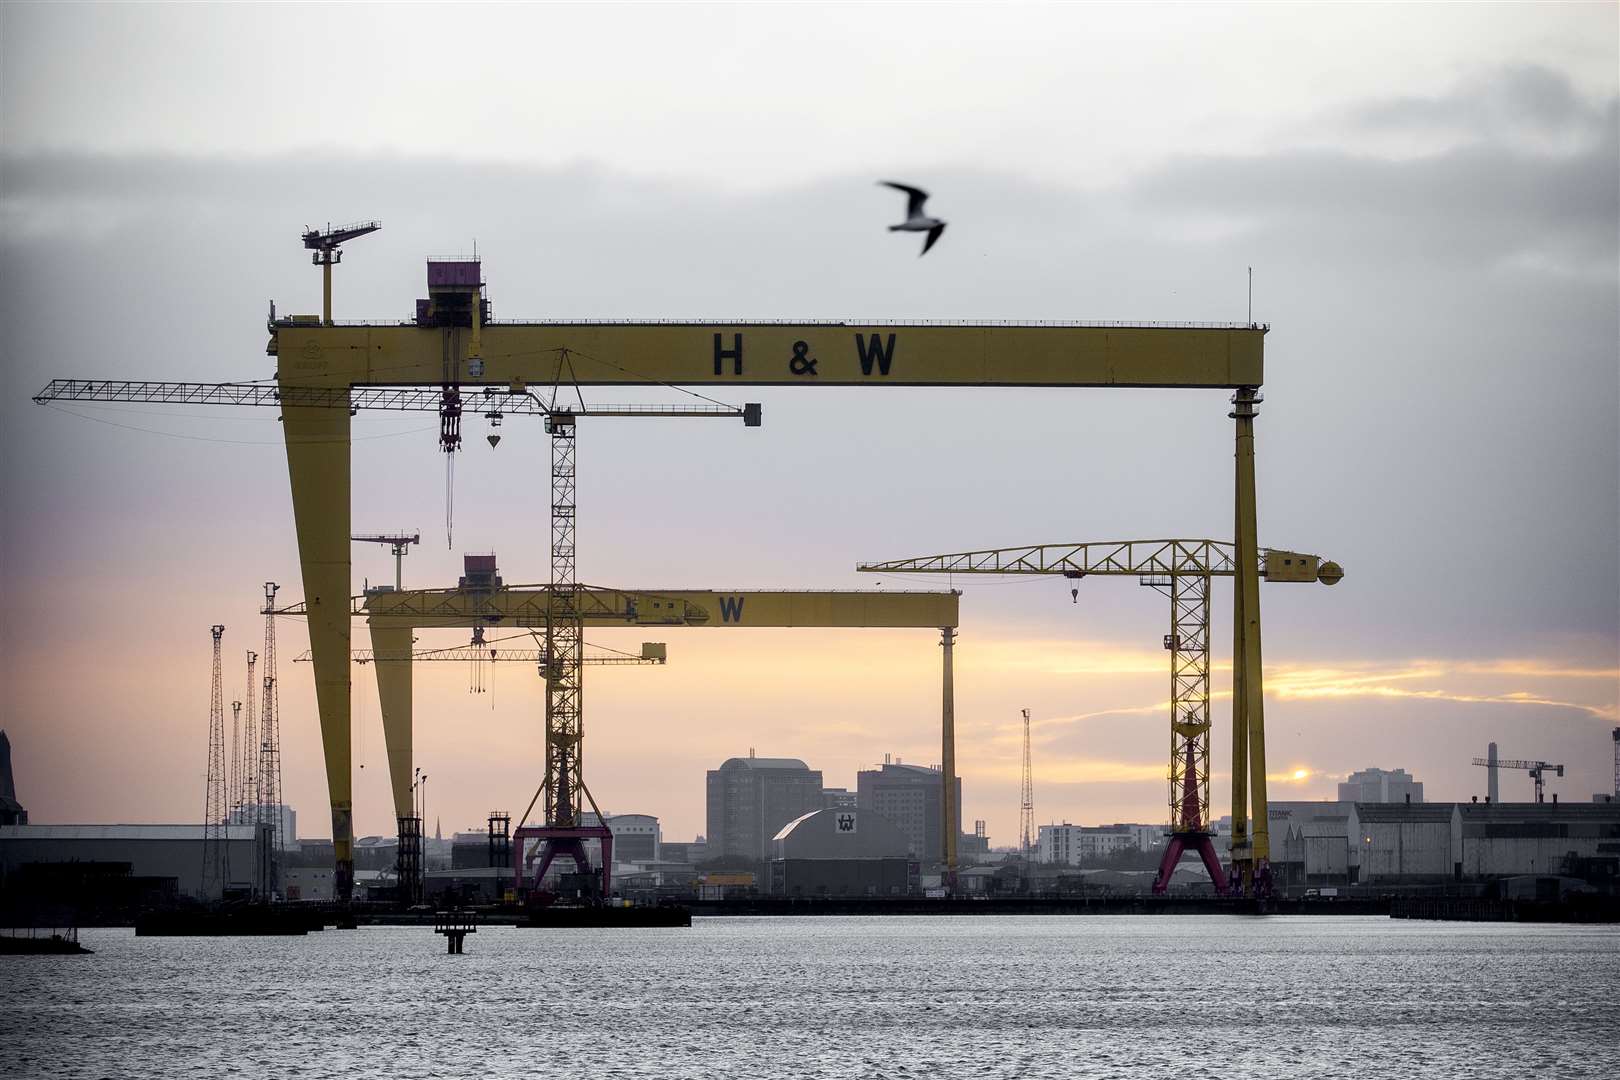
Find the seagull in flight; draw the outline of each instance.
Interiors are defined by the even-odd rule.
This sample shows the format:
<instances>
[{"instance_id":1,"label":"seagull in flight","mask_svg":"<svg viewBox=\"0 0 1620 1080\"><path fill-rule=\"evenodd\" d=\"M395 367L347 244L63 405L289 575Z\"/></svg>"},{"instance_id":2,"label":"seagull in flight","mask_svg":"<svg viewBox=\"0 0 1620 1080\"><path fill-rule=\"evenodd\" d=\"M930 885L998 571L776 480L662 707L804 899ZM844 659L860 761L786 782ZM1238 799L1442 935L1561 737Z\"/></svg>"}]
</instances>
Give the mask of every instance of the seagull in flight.
<instances>
[{"instance_id":1,"label":"seagull in flight","mask_svg":"<svg viewBox=\"0 0 1620 1080\"><path fill-rule=\"evenodd\" d=\"M925 215L923 208L929 194L918 188L891 181L880 181L879 184L907 193L907 220L901 224L889 226L889 231L927 232L927 237L919 256L926 254L937 241L946 227L947 222Z\"/></svg>"}]
</instances>

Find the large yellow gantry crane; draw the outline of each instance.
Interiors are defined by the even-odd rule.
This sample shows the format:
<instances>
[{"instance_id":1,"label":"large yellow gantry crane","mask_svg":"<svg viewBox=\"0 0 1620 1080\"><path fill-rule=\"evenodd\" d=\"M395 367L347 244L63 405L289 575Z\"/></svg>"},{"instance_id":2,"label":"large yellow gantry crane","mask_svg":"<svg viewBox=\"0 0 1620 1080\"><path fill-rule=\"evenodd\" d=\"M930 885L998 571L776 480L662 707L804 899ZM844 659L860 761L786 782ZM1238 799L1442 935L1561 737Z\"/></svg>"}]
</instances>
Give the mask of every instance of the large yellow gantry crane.
<instances>
[{"instance_id":1,"label":"large yellow gantry crane","mask_svg":"<svg viewBox=\"0 0 1620 1080\"><path fill-rule=\"evenodd\" d=\"M1171 600L1171 630L1163 639L1170 656L1171 697L1170 701L1169 814L1171 837L1152 891L1163 894L1185 849L1198 852L1218 892L1228 887L1210 838L1209 598L1211 577L1241 577L1235 544L1199 539L1079 543L992 549L859 564L858 571L891 574L937 574L1060 575L1076 582L1088 576L1134 576ZM1247 726L1236 722L1238 698L1234 688L1232 833L1234 870L1241 884L1252 887L1255 871L1264 874L1269 845L1264 745ZM1315 555L1261 548L1257 561L1258 578L1274 582L1321 582L1330 586L1343 578L1342 568Z\"/></svg>"},{"instance_id":2,"label":"large yellow gantry crane","mask_svg":"<svg viewBox=\"0 0 1620 1080\"><path fill-rule=\"evenodd\" d=\"M939 630L945 643L943 708L947 725L952 713L951 643L959 620L959 593L952 591L798 591L622 590L579 585L574 594L581 623L586 627L797 628L918 628ZM427 628L546 628L554 617L554 588L537 585L502 585L490 588L462 585L452 589L416 590L375 590L351 600L350 615L367 620L373 645L378 694L397 816L410 815L414 720L412 664L386 661L412 659L415 630ZM582 831L574 826L559 826L549 816L545 826L531 829L521 822L516 836L519 856L523 840L598 839L611 845L611 836L553 837L558 830ZM583 734L572 756L572 781L596 808L582 782ZM542 674L549 684L558 677L558 659L542 649ZM602 892L611 890L611 846L604 846ZM276 610L275 615L310 617L310 606L304 602ZM556 781L548 770L542 789L549 799L555 795L544 787ZM548 857L533 876L536 886L545 872Z\"/></svg>"},{"instance_id":3,"label":"large yellow gantry crane","mask_svg":"<svg viewBox=\"0 0 1620 1080\"><path fill-rule=\"evenodd\" d=\"M361 407L439 408L443 439L459 440L459 417L469 397L489 414L521 410L502 407L508 394L519 405L529 386L734 386L985 387L996 386L1229 389L1236 423L1235 508L1237 685L1234 715L1258 743L1263 735L1253 424L1263 379L1264 326L1255 324L1180 324L957 322L498 322L489 320L478 263L429 263L429 295L405 321L335 325L327 302L321 316L270 317L267 353L277 359L276 385L57 380L35 397L37 401L118 401L277 405L281 408L333 821L336 895L347 900L352 890L352 807L349 664L351 415ZM316 262L329 272L316 242Z\"/></svg>"}]
</instances>

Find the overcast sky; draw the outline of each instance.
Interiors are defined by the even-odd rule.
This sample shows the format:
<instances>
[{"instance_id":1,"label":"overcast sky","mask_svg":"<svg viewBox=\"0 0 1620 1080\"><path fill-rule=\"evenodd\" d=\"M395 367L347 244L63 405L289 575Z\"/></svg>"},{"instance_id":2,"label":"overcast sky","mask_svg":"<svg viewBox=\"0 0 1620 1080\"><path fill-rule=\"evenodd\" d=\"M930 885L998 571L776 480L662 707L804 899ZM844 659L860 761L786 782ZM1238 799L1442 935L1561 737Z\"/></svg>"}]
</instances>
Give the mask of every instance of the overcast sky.
<instances>
[{"instance_id":1,"label":"overcast sky","mask_svg":"<svg viewBox=\"0 0 1620 1080\"><path fill-rule=\"evenodd\" d=\"M143 407L45 409L27 401L50 377L265 379L265 311L318 311L320 283L296 237L306 224L380 217L385 229L350 246L336 279L337 316L400 319L424 290L424 258L480 250L497 317L801 317L1242 320L1252 264L1256 318L1271 323L1258 443L1260 543L1324 554L1347 568L1339 587L1264 585L1268 742L1274 797L1327 798L1353 769L1408 767L1437 799L1482 794L1484 749L1568 763L1561 798L1607 790L1620 689L1620 29L1614 4L1385 7L352 7L40 6L0 6L0 455L0 720L12 738L19 796L36 821L194 821L203 802L210 623L227 624L227 697L242 696L242 652L261 640L260 582L301 598L281 436L272 413ZM855 561L1025 543L1230 534L1232 430L1219 391L758 391L762 429L601 422L580 437L580 576L591 583L646 587L874 587ZM590 785L607 809L658 813L671 840L703 831L703 772L733 754L801 756L837 787L885 754L937 762L938 649L932 632L669 632L670 665L589 674ZM1087 580L1075 604L1061 579L956 579L965 592L957 687L965 812L1006 844L1017 830L1018 709L1034 713L1037 819L1161 821L1165 812L1166 603L1129 580ZM474 423L456 468L453 544L432 415L356 418L355 527L421 529L406 583L453 584L462 551L497 551L508 582L547 577L545 440L538 427L508 420L496 450ZM528 802L541 768L540 684L515 664L475 696L462 666L418 667L418 752L446 831ZM308 837L329 831L303 625L281 622L285 787ZM356 830L393 831L374 692L361 668L355 698ZM880 177L926 186L951 227L927 258L886 230L902 208ZM1229 587L1216 585L1216 807L1227 805ZM393 576L387 549L355 548L355 587ZM613 631L591 639L630 648L645 635ZM1529 779L1509 774L1503 794L1528 798Z\"/></svg>"}]
</instances>

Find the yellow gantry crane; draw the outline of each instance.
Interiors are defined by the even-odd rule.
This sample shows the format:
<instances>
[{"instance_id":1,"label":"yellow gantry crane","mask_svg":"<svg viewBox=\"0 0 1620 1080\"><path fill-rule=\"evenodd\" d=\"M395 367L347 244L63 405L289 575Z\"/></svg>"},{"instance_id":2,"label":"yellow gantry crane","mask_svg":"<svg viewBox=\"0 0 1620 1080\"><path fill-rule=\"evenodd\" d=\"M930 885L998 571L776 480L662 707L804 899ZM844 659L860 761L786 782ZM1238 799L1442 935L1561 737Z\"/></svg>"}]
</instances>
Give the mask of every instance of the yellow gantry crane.
<instances>
[{"instance_id":1,"label":"yellow gantry crane","mask_svg":"<svg viewBox=\"0 0 1620 1080\"><path fill-rule=\"evenodd\" d=\"M858 571L891 574L943 574L1060 575L1076 583L1070 593L1077 598L1079 580L1092 576L1133 576L1171 600L1171 625L1163 645L1171 654L1169 801L1171 838L1152 891L1163 894L1184 850L1198 851L1218 891L1229 887L1210 838L1209 598L1211 577L1241 577L1237 546L1226 542L1200 539L1103 542L1001 548L859 564ZM1246 723L1240 721L1237 692L1234 687L1232 838L1234 868L1243 887L1264 889L1269 841L1262 714L1251 708ZM1276 582L1321 582L1330 586L1343 578L1342 568L1315 555L1261 548L1255 567L1257 579Z\"/></svg>"},{"instance_id":2,"label":"yellow gantry crane","mask_svg":"<svg viewBox=\"0 0 1620 1080\"><path fill-rule=\"evenodd\" d=\"M441 444L459 444L459 417L470 399L487 415L530 411L552 416L554 403L524 402L528 386L740 386L1217 388L1231 392L1235 427L1235 715L1239 726L1258 726L1262 705L1253 425L1261 393L1265 326L1257 324L1149 324L1052 322L489 322L478 263L428 262L428 298L418 301L414 320L336 326L331 319L330 274L340 243L376 229L376 221L342 229L308 230L303 239L323 269L323 315L270 317L267 354L277 359L276 384L54 380L34 400L273 405L280 407L303 580L333 826L336 896L347 901L352 889L352 790L349 681L350 593L351 416L358 408L428 408L441 413ZM552 598L555 626L570 622L570 590L562 587ZM573 691L567 678L548 683L548 708ZM554 558L561 519L553 512Z\"/></svg>"},{"instance_id":3,"label":"yellow gantry crane","mask_svg":"<svg viewBox=\"0 0 1620 1080\"><path fill-rule=\"evenodd\" d=\"M792 628L914 628L939 630L944 646L944 715L948 724L952 701L951 648L959 618L959 593L952 591L796 591L622 590L576 584L573 601L582 625L591 627ZM479 628L544 629L554 615L552 586L495 584L493 571L481 581L449 589L374 591L352 598L348 614L368 621L374 658L412 657L416 630L438 628ZM411 814L410 786L413 766L413 683L411 663L374 664L397 816ZM542 827L519 826L513 856L520 859L524 840L548 841L556 826L549 821ZM559 672L549 650L541 650L548 687ZM611 889L611 847L603 847L603 891ZM278 615L310 617L307 601L277 610ZM583 737L571 761L576 783L583 766ZM540 793L554 798L547 787L555 781L549 769ZM533 877L536 884L545 871L544 864Z\"/></svg>"}]
</instances>

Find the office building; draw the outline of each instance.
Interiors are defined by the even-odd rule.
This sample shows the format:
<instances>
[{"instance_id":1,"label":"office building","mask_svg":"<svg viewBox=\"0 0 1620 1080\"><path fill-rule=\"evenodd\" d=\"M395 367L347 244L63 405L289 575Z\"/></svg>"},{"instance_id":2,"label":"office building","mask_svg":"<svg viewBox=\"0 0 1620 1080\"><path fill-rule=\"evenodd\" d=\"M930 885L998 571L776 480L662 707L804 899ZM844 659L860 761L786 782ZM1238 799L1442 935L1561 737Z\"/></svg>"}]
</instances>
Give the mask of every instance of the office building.
<instances>
[{"instance_id":1,"label":"office building","mask_svg":"<svg viewBox=\"0 0 1620 1080\"><path fill-rule=\"evenodd\" d=\"M1423 803L1423 785L1401 769L1390 771L1377 768L1370 768L1350 774L1346 781L1338 784L1338 801L1364 803Z\"/></svg>"},{"instance_id":2,"label":"office building","mask_svg":"<svg viewBox=\"0 0 1620 1080\"><path fill-rule=\"evenodd\" d=\"M857 805L859 809L877 813L899 828L908 838L913 856L926 864L938 864L943 860L942 803L943 791L942 772L934 768L886 762L878 768L857 773ZM961 835L961 781L957 778L953 828Z\"/></svg>"},{"instance_id":3,"label":"office building","mask_svg":"<svg viewBox=\"0 0 1620 1080\"><path fill-rule=\"evenodd\" d=\"M823 779L820 770L812 770L799 759L755 757L751 751L749 757L728 759L718 769L707 772L707 858L738 857L761 860L770 858L770 841L783 826L806 813L824 808Z\"/></svg>"}]
</instances>

